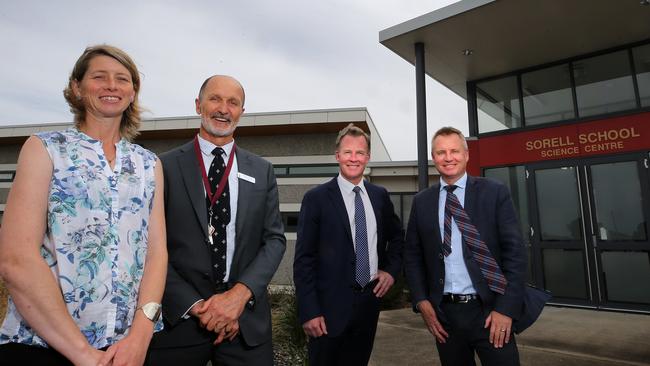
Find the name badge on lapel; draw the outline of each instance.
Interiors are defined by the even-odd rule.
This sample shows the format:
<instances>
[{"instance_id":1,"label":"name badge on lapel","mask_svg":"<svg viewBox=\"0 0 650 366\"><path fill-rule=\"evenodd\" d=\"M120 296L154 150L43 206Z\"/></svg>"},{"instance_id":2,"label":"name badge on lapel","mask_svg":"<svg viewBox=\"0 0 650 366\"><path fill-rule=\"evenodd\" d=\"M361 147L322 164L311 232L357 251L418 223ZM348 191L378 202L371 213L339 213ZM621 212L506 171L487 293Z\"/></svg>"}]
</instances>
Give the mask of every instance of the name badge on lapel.
<instances>
[{"instance_id":1,"label":"name badge on lapel","mask_svg":"<svg viewBox=\"0 0 650 366\"><path fill-rule=\"evenodd\" d=\"M237 177L244 180L249 182L253 184L255 184L256 181L255 178L240 172L238 172L237 175Z\"/></svg>"}]
</instances>

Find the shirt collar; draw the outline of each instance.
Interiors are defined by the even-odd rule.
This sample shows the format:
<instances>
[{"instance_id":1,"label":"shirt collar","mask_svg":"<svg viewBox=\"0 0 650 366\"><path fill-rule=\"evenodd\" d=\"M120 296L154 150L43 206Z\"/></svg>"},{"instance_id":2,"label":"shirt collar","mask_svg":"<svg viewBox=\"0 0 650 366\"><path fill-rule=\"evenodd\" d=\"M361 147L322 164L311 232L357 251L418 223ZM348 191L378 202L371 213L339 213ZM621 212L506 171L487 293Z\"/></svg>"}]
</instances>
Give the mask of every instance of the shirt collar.
<instances>
[{"instance_id":1,"label":"shirt collar","mask_svg":"<svg viewBox=\"0 0 650 366\"><path fill-rule=\"evenodd\" d=\"M454 184L455 185L459 188L464 190L466 186L467 182L467 173L465 172L461 178L457 180ZM444 189L448 184L441 177L440 182L440 191L444 190Z\"/></svg>"},{"instance_id":2,"label":"shirt collar","mask_svg":"<svg viewBox=\"0 0 650 366\"><path fill-rule=\"evenodd\" d=\"M345 192L353 192L353 188L356 186L359 186L362 192L366 193L366 190L362 179L361 182L357 185L356 185L351 182L347 180L339 173L337 177L337 181L340 188Z\"/></svg>"},{"instance_id":3,"label":"shirt collar","mask_svg":"<svg viewBox=\"0 0 650 366\"><path fill-rule=\"evenodd\" d=\"M201 151L204 155L211 156L214 149L218 145L216 145L209 141L203 138L199 135L197 135ZM234 139L223 146L219 146L223 149L226 155L226 158L229 158L231 152L234 145Z\"/></svg>"}]
</instances>

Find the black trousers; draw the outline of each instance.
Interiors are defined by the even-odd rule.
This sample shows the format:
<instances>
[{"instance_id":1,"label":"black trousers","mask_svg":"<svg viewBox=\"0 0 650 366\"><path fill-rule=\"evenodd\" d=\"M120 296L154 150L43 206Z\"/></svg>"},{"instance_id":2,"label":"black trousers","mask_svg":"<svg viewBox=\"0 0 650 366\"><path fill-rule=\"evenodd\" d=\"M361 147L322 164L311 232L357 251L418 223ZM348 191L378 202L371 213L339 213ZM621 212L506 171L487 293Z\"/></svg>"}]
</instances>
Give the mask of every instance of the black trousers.
<instances>
[{"instance_id":1,"label":"black trousers","mask_svg":"<svg viewBox=\"0 0 650 366\"><path fill-rule=\"evenodd\" d=\"M55 366L71 366L74 365L61 354L54 349L15 343L0 344L0 358L2 365L32 365Z\"/></svg>"},{"instance_id":2,"label":"black trousers","mask_svg":"<svg viewBox=\"0 0 650 366\"><path fill-rule=\"evenodd\" d=\"M519 366L519 356L514 334L511 334L510 341L501 348L495 348L489 341L489 328L484 328L485 320L480 301L476 300L468 303L444 303L440 305L446 319L442 324L449 335L446 343L436 343L442 366L475 366L475 351L481 361L482 366Z\"/></svg>"},{"instance_id":3,"label":"black trousers","mask_svg":"<svg viewBox=\"0 0 650 366\"><path fill-rule=\"evenodd\" d=\"M369 361L373 347L379 313L379 300L372 291L372 286L368 286L364 291L356 291L353 300L353 311L348 324L342 334L332 337L326 335L316 338L310 338L308 344L309 366L366 366Z\"/></svg>"},{"instance_id":4,"label":"black trousers","mask_svg":"<svg viewBox=\"0 0 650 366\"><path fill-rule=\"evenodd\" d=\"M0 345L0 364L4 366L21 365L58 366L72 366L73 364L63 355L54 349L17 343L9 343ZM109 347L105 347L101 350L105 350Z\"/></svg>"},{"instance_id":5,"label":"black trousers","mask_svg":"<svg viewBox=\"0 0 650 366\"><path fill-rule=\"evenodd\" d=\"M197 345L168 348L149 348L147 360L144 365L153 366L205 366L208 361L211 361L212 366L273 366L273 351L271 341L255 347L251 347L245 344L239 335L232 341L226 341L216 346L209 342Z\"/></svg>"}]
</instances>

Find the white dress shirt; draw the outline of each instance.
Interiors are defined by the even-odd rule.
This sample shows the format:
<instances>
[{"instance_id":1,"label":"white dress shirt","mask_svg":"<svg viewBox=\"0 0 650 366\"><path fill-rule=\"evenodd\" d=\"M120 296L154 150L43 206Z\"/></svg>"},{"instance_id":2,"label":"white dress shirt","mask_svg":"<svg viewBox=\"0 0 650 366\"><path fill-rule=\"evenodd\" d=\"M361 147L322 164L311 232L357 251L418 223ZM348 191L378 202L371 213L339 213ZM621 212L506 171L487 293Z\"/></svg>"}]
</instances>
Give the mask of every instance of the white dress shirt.
<instances>
[{"instance_id":1,"label":"white dress shirt","mask_svg":"<svg viewBox=\"0 0 650 366\"><path fill-rule=\"evenodd\" d=\"M363 181L358 185L360 188L360 194L364 207L368 238L369 263L370 275L371 280L376 278L378 267L377 238L377 224L372 204L369 198L365 187ZM355 197L356 193L352 190L357 186L347 180L339 174L337 178L337 182L343 198L348 215L353 241L355 251L356 253L355 222Z\"/></svg>"}]
</instances>

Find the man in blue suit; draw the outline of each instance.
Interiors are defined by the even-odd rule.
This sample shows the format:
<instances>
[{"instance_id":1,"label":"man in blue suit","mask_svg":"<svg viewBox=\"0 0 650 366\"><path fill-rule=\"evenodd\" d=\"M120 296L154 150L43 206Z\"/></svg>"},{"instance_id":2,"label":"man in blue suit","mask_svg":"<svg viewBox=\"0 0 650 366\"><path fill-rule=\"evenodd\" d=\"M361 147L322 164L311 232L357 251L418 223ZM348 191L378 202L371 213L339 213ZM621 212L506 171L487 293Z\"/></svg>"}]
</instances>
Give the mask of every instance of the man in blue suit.
<instances>
[{"instance_id":1,"label":"man in blue suit","mask_svg":"<svg viewBox=\"0 0 650 366\"><path fill-rule=\"evenodd\" d=\"M301 205L294 263L294 280L297 294L299 318L309 339L308 348L310 365L367 365L371 354L378 319L380 298L391 288L402 266L403 231L387 191L383 188L363 181L363 173L370 158L370 138L363 130L351 124L339 132L336 142L336 158L339 164L340 174L328 182L314 188L305 194Z\"/></svg>"},{"instance_id":2,"label":"man in blue suit","mask_svg":"<svg viewBox=\"0 0 650 366\"><path fill-rule=\"evenodd\" d=\"M406 273L415 310L421 314L426 325L435 338L442 365L475 365L474 353L478 353L482 366L499 365L519 365L519 358L512 328L513 319L517 319L522 309L526 263L525 249L509 192L506 186L491 180L467 175L466 170L469 154L466 140L460 131L451 127L444 127L436 132L432 140L432 157L441 177L440 183L434 185L415 196L408 225L405 252Z\"/></svg>"}]
</instances>

